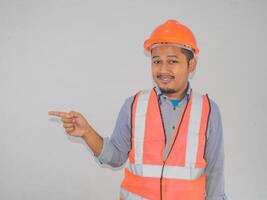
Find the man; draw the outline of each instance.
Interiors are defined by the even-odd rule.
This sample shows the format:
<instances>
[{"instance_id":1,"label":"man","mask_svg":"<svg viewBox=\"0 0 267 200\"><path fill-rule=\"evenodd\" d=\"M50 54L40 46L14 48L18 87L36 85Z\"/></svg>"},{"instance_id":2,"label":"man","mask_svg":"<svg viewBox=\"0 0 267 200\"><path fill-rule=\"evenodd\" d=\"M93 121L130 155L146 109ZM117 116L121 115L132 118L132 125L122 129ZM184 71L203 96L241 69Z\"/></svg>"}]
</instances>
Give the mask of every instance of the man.
<instances>
[{"instance_id":1,"label":"man","mask_svg":"<svg viewBox=\"0 0 267 200\"><path fill-rule=\"evenodd\" d=\"M114 167L122 166L128 159L125 169L125 176L121 186L120 199L127 200L147 199L156 200L222 200L227 198L224 192L224 158L222 124L218 106L206 95L202 95L192 90L188 80L190 76L195 70L197 62L196 58L199 52L194 36L190 29L174 20L169 20L155 29L148 40L144 44L145 50L151 53L152 65L152 76L156 86L151 90L141 91L126 100L120 111L114 132L110 138L103 138L94 130L80 113L72 111L68 113L52 111L48 114L60 117L68 134L83 138L101 162Z\"/></svg>"}]
</instances>

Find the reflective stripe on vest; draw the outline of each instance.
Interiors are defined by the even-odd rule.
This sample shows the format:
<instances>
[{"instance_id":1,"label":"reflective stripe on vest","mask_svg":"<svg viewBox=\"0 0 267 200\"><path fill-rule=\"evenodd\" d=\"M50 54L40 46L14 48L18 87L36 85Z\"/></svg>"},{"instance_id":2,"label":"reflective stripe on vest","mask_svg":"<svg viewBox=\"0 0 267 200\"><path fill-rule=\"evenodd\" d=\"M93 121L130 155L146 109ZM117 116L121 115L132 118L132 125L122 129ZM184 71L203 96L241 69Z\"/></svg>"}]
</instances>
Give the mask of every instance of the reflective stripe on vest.
<instances>
[{"instance_id":1,"label":"reflective stripe on vest","mask_svg":"<svg viewBox=\"0 0 267 200\"><path fill-rule=\"evenodd\" d=\"M151 165L133 164L127 163L127 168L129 171L135 175L147 177L159 178L164 177L162 178L179 179L190 180L194 180L198 178L203 174L204 170L203 168L186 167L172 166L164 166L164 170L162 176L161 175L163 166L159 165Z\"/></svg>"},{"instance_id":2,"label":"reflective stripe on vest","mask_svg":"<svg viewBox=\"0 0 267 200\"><path fill-rule=\"evenodd\" d=\"M120 196L122 199L123 200L148 200L140 196L130 192L122 188L120 190Z\"/></svg>"},{"instance_id":3,"label":"reflective stripe on vest","mask_svg":"<svg viewBox=\"0 0 267 200\"><path fill-rule=\"evenodd\" d=\"M192 103L189 122L186 149L185 166L171 166L165 165L164 168L163 177L168 178L191 180L197 179L199 177L203 174L204 170L203 168L195 168L195 164L197 159L197 155L199 138L199 131L201 120L203 96L199 94L192 91L191 93ZM134 141L139 141L134 143L135 152L134 150L135 164L128 164L129 171L136 175L150 177L161 178L162 166L160 165L143 165L143 152L145 132L146 120L146 114L150 95L152 91L141 91L138 98L136 107L135 120L135 124Z\"/></svg>"},{"instance_id":4,"label":"reflective stripe on vest","mask_svg":"<svg viewBox=\"0 0 267 200\"><path fill-rule=\"evenodd\" d=\"M150 91L141 91L140 95L139 95L137 104L135 118L135 122L134 127L135 125L135 130L134 137L135 141L138 141L143 144L144 143L145 125L145 121L148 104L149 97L150 95ZM135 155L135 162L136 164L140 164L143 163L143 145L141 145L136 142L134 143Z\"/></svg>"},{"instance_id":5,"label":"reflective stripe on vest","mask_svg":"<svg viewBox=\"0 0 267 200\"><path fill-rule=\"evenodd\" d=\"M199 93L192 92L192 104L188 129L188 134L186 148L186 155L185 166L188 167L194 167L195 164L197 159L197 155L199 139L199 132L201 120L202 108L202 103L203 99L202 95L198 94Z\"/></svg>"}]
</instances>

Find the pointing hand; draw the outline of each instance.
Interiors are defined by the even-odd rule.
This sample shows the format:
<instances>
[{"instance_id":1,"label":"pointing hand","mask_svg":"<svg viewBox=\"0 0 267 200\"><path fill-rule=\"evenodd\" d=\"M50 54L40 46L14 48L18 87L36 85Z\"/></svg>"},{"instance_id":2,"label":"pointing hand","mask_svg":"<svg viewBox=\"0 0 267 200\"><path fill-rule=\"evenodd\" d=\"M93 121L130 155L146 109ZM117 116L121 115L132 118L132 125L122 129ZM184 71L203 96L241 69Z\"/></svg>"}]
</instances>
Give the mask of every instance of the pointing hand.
<instances>
[{"instance_id":1,"label":"pointing hand","mask_svg":"<svg viewBox=\"0 0 267 200\"><path fill-rule=\"evenodd\" d=\"M70 113L55 111L51 111L47 113L52 116L60 117L62 122L63 122L63 126L68 134L72 136L81 137L86 133L86 131L90 130L91 128L89 124L85 118L79 113L74 111L68 112Z\"/></svg>"}]
</instances>

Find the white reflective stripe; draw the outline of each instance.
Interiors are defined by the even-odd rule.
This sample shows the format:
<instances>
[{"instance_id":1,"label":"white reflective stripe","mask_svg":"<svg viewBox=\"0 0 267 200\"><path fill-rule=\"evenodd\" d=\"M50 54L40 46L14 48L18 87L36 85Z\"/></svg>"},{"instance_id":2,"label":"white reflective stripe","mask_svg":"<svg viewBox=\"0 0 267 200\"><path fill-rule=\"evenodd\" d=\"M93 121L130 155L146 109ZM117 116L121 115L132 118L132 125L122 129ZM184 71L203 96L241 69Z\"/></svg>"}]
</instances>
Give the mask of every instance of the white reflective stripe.
<instances>
[{"instance_id":1,"label":"white reflective stripe","mask_svg":"<svg viewBox=\"0 0 267 200\"><path fill-rule=\"evenodd\" d=\"M202 102L203 100L202 95L198 94L199 93L192 92L192 101L190 114L187 140L186 149L186 155L185 166L188 167L194 167L197 159L197 155L199 139L199 132L201 120L202 108Z\"/></svg>"},{"instance_id":2,"label":"white reflective stripe","mask_svg":"<svg viewBox=\"0 0 267 200\"><path fill-rule=\"evenodd\" d=\"M173 179L179 179L190 180L194 180L198 178L204 173L204 169L202 168L183 167L169 166L165 166L164 169L163 173L163 177Z\"/></svg>"},{"instance_id":3,"label":"white reflective stripe","mask_svg":"<svg viewBox=\"0 0 267 200\"><path fill-rule=\"evenodd\" d=\"M143 152L145 129L146 114L147 110L150 92L151 91L141 91L141 92L138 97L136 108L135 116L134 133L134 141L135 163L137 164L141 164L143 161Z\"/></svg>"},{"instance_id":4,"label":"white reflective stripe","mask_svg":"<svg viewBox=\"0 0 267 200\"><path fill-rule=\"evenodd\" d=\"M184 167L175 166L171 166L165 165L164 168L162 177L166 178L175 179L194 180L200 177L204 172L204 168ZM128 170L134 174L134 175L146 177L161 178L162 166L163 165L143 165L139 164L137 165L128 163L127 166Z\"/></svg>"},{"instance_id":5,"label":"white reflective stripe","mask_svg":"<svg viewBox=\"0 0 267 200\"><path fill-rule=\"evenodd\" d=\"M143 165L143 176L148 177L153 177L160 178L161 176L162 170L162 166L160 165Z\"/></svg>"},{"instance_id":6,"label":"white reflective stripe","mask_svg":"<svg viewBox=\"0 0 267 200\"><path fill-rule=\"evenodd\" d=\"M135 175L142 176L143 176L143 165L141 164L130 164L129 160L126 165L127 169Z\"/></svg>"},{"instance_id":7,"label":"white reflective stripe","mask_svg":"<svg viewBox=\"0 0 267 200\"><path fill-rule=\"evenodd\" d=\"M135 175L149 177L154 177L159 178L161 177L162 167L161 165L150 165L134 164L130 164L128 161L127 166L128 170L132 172Z\"/></svg>"},{"instance_id":8,"label":"white reflective stripe","mask_svg":"<svg viewBox=\"0 0 267 200\"><path fill-rule=\"evenodd\" d=\"M148 200L140 196L130 192L122 188L120 190L120 197L124 200Z\"/></svg>"}]
</instances>

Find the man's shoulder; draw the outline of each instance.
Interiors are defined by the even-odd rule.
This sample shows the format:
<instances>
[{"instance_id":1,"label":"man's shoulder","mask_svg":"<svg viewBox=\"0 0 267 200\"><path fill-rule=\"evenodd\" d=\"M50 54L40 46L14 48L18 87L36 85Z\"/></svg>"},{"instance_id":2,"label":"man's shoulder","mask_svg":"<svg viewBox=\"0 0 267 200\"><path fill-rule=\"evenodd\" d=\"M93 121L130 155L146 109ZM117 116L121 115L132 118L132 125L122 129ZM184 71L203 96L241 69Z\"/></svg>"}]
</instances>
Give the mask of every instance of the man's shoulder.
<instances>
[{"instance_id":1,"label":"man's shoulder","mask_svg":"<svg viewBox=\"0 0 267 200\"><path fill-rule=\"evenodd\" d=\"M209 97L210 107L210 114L209 118L210 124L211 126L215 127L219 124L221 123L221 114L220 109L218 105L214 99Z\"/></svg>"},{"instance_id":2,"label":"man's shoulder","mask_svg":"<svg viewBox=\"0 0 267 200\"><path fill-rule=\"evenodd\" d=\"M134 100L134 99L136 95L135 93L134 95L132 95L126 98L124 104L127 105L131 105Z\"/></svg>"},{"instance_id":3,"label":"man's shoulder","mask_svg":"<svg viewBox=\"0 0 267 200\"><path fill-rule=\"evenodd\" d=\"M212 97L208 96L210 104L211 112L217 115L218 114L220 114L220 109L218 104L217 103Z\"/></svg>"},{"instance_id":4,"label":"man's shoulder","mask_svg":"<svg viewBox=\"0 0 267 200\"><path fill-rule=\"evenodd\" d=\"M152 89L144 89L136 90L136 92L132 94L133 95L127 97L124 102L124 106L128 106L127 107L131 106L131 105L136 97L136 96L142 92L144 92L148 93L152 91L153 91L154 88L150 88Z\"/></svg>"},{"instance_id":5,"label":"man's shoulder","mask_svg":"<svg viewBox=\"0 0 267 200\"><path fill-rule=\"evenodd\" d=\"M220 118L220 109L218 104L217 103L213 98L214 97L210 97L210 95L206 93L200 92L193 90L193 92L201 96L207 96L209 101L210 109L210 117L213 118Z\"/></svg>"},{"instance_id":6,"label":"man's shoulder","mask_svg":"<svg viewBox=\"0 0 267 200\"><path fill-rule=\"evenodd\" d=\"M200 96L207 96L208 98L211 109L217 111L215 112L219 111L219 107L215 100L212 98L214 97L212 97L207 93L201 92L194 90L192 90L194 93Z\"/></svg>"}]
</instances>

